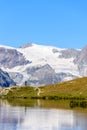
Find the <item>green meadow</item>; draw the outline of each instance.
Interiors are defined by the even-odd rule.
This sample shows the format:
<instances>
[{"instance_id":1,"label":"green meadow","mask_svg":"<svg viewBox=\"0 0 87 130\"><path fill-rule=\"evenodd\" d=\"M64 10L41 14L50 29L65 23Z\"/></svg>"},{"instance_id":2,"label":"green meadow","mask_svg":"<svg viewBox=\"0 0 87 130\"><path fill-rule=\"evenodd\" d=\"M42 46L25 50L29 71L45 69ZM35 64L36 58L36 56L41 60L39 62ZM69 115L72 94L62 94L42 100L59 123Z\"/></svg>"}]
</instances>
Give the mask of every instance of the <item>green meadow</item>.
<instances>
[{"instance_id":1,"label":"green meadow","mask_svg":"<svg viewBox=\"0 0 87 130\"><path fill-rule=\"evenodd\" d=\"M2 88L0 93L0 97L3 98L22 98L27 99L25 98L36 99L50 99L48 100L53 99L77 99L75 100L81 99L85 99L86 101L87 97L87 77L83 77L85 78L80 78L72 80L69 81L56 84L44 86L38 87L23 86L19 87L18 86L14 87L6 88Z\"/></svg>"}]
</instances>

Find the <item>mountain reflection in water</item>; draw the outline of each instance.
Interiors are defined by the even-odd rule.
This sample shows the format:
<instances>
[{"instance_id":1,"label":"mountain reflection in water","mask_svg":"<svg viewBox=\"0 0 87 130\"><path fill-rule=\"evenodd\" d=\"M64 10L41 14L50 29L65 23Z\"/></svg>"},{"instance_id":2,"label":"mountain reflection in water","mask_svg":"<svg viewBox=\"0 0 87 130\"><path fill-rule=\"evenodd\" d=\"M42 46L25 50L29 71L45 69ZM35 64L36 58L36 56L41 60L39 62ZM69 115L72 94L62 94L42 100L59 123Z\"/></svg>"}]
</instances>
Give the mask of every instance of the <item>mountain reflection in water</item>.
<instances>
[{"instance_id":1,"label":"mountain reflection in water","mask_svg":"<svg viewBox=\"0 0 87 130\"><path fill-rule=\"evenodd\" d=\"M77 111L72 110L56 109L48 109L37 107L22 107L6 105L0 105L0 130L86 130L87 126L87 113L85 113Z\"/></svg>"}]
</instances>

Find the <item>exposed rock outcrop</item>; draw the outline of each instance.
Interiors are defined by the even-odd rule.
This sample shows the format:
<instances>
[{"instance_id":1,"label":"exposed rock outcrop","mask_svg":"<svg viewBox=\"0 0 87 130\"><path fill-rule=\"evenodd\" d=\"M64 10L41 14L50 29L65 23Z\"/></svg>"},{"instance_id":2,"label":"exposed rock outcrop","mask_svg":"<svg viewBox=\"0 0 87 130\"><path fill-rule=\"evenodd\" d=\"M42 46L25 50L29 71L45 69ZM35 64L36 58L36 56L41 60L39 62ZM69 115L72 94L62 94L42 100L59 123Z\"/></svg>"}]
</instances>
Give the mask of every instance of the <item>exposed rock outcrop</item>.
<instances>
[{"instance_id":1,"label":"exposed rock outcrop","mask_svg":"<svg viewBox=\"0 0 87 130\"><path fill-rule=\"evenodd\" d=\"M78 66L79 72L82 76L87 76L87 46L85 46L77 56L75 60L74 59L75 64L79 65Z\"/></svg>"},{"instance_id":2,"label":"exposed rock outcrop","mask_svg":"<svg viewBox=\"0 0 87 130\"><path fill-rule=\"evenodd\" d=\"M16 66L25 65L31 63L30 61L25 59L22 53L19 52L15 49L10 49L2 47L0 47L0 67L8 68L12 68Z\"/></svg>"},{"instance_id":3,"label":"exposed rock outcrop","mask_svg":"<svg viewBox=\"0 0 87 130\"><path fill-rule=\"evenodd\" d=\"M0 69L0 87L4 87L15 86L16 84L10 77L8 73L3 71Z\"/></svg>"}]
</instances>

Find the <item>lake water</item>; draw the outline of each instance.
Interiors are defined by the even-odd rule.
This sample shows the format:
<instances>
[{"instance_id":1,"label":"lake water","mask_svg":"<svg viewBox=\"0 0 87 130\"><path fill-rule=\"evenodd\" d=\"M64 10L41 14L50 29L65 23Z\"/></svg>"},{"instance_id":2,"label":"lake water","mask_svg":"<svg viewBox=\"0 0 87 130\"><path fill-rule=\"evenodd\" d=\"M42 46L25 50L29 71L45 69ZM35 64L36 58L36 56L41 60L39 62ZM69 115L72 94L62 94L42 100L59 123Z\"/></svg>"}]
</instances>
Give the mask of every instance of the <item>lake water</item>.
<instances>
[{"instance_id":1,"label":"lake water","mask_svg":"<svg viewBox=\"0 0 87 130\"><path fill-rule=\"evenodd\" d=\"M4 101L0 100L0 130L87 130L87 112L86 110L82 108L81 110L70 109L60 108L44 106L42 107L38 105L30 106L25 106L27 107L21 106L12 106L6 101Z\"/></svg>"}]
</instances>

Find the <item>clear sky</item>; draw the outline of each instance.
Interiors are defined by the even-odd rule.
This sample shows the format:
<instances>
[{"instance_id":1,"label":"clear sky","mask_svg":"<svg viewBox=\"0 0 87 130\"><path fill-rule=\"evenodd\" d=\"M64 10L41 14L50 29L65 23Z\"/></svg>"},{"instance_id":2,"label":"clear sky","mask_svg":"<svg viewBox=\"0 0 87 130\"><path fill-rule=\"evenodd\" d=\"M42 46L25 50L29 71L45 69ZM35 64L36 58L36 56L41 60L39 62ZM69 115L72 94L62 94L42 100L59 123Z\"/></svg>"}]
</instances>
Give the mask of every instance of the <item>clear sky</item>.
<instances>
[{"instance_id":1,"label":"clear sky","mask_svg":"<svg viewBox=\"0 0 87 130\"><path fill-rule=\"evenodd\" d=\"M65 48L80 48L84 47L87 43L87 0L0 0L0 43L6 45L17 47L24 44L32 42L35 43L44 45L48 45L60 47Z\"/></svg>"}]
</instances>

